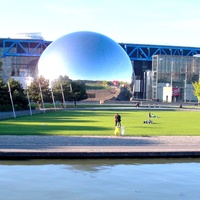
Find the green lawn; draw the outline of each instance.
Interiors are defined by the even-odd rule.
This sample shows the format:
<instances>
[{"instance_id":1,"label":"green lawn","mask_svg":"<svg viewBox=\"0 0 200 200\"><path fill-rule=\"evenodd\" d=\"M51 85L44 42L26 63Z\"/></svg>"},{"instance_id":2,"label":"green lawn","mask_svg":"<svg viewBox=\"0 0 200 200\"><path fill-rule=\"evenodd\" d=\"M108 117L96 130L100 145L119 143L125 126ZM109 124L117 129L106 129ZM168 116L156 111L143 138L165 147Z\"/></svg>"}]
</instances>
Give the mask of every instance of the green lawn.
<instances>
[{"instance_id":1,"label":"green lawn","mask_svg":"<svg viewBox=\"0 0 200 200\"><path fill-rule=\"evenodd\" d=\"M121 110L123 111L105 110L100 111L98 110L69 110L65 111L61 111L51 112L44 114L39 114L31 116L18 117L15 119L4 120L0 121L0 135L95 135L114 136L114 114L118 112L122 118L122 126L125 126L125 136L144 136L185 135L200 135L199 112L185 111L158 111L152 112L159 117L157 118L152 118L154 124L145 124L142 122L148 118L148 110L144 111L138 110Z\"/></svg>"}]
</instances>

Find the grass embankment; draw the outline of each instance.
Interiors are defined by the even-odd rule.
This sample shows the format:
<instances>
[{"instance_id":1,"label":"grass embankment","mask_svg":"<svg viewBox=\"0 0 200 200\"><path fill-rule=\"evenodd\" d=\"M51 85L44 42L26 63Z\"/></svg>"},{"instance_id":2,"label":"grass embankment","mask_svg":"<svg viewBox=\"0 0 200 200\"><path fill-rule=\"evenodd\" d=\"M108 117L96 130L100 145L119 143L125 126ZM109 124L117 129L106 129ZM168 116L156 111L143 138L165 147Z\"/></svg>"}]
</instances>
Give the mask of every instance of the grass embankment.
<instances>
[{"instance_id":1,"label":"grass embankment","mask_svg":"<svg viewBox=\"0 0 200 200\"><path fill-rule=\"evenodd\" d=\"M7 120L0 121L0 135L72 135L76 136L81 135L89 135L114 136L114 114L118 112L122 117L122 126L125 126L125 136L156 136L179 135L184 135L182 136L191 135L200 135L199 120L199 112L170 111L156 111L154 114L158 116L158 118L151 118L154 123L152 124L144 124L143 121L148 119L148 111L140 111L134 110L130 111L114 111L104 110L100 111L94 110L69 110L65 111L60 111L52 112L44 114L39 114L31 116L25 116Z\"/></svg>"}]
</instances>

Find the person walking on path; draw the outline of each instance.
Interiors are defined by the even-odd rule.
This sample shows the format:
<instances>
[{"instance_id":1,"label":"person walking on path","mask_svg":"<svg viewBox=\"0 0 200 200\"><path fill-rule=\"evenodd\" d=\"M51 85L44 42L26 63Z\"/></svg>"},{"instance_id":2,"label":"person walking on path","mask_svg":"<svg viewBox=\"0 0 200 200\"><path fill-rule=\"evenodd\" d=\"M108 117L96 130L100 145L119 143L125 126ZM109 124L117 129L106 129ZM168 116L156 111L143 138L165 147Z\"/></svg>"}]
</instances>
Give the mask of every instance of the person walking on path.
<instances>
[{"instance_id":1,"label":"person walking on path","mask_svg":"<svg viewBox=\"0 0 200 200\"><path fill-rule=\"evenodd\" d=\"M116 126L121 126L121 117L118 113L117 114L116 113L114 117L115 125Z\"/></svg>"}]
</instances>

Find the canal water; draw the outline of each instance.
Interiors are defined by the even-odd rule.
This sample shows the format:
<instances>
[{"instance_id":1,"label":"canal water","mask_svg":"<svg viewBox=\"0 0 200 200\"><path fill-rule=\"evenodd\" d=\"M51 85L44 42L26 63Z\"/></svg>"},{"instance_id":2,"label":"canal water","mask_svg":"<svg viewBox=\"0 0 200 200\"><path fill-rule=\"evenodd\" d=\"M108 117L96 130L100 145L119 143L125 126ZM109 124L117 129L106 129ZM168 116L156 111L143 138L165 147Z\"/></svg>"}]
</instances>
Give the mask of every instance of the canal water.
<instances>
[{"instance_id":1,"label":"canal water","mask_svg":"<svg viewBox=\"0 0 200 200\"><path fill-rule=\"evenodd\" d=\"M11 161L0 161L0 200L82 200L106 200L110 199L117 200L153 200L158 199L167 200L171 199L176 200L186 200L190 199L195 200L200 200L200 159L90 159L76 160L78 159L60 160L33 160Z\"/></svg>"}]
</instances>

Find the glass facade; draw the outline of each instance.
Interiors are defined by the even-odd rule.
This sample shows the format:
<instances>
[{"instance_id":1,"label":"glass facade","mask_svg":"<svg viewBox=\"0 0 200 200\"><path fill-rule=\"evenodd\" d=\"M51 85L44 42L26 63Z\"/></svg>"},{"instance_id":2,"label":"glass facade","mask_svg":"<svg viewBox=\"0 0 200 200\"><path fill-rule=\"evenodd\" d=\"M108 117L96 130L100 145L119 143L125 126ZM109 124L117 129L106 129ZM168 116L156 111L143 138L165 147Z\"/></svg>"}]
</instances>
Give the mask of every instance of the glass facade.
<instances>
[{"instance_id":1,"label":"glass facade","mask_svg":"<svg viewBox=\"0 0 200 200\"><path fill-rule=\"evenodd\" d=\"M167 84L173 88L179 88L180 92L180 96L172 96L172 101L195 101L197 100L195 96L193 94L193 88L192 83L196 81L199 81L200 67L200 57L182 56L174 56L160 55L156 55L152 57L152 99L162 99L162 94L163 86L164 88Z\"/></svg>"},{"instance_id":2,"label":"glass facade","mask_svg":"<svg viewBox=\"0 0 200 200\"><path fill-rule=\"evenodd\" d=\"M148 86L146 86L146 80L148 83L148 78L145 73L147 71L151 70L152 65L151 62L147 61L143 61L135 60L137 61L132 61L132 63L134 67L135 79L136 79L135 84L136 91L135 89L134 94L135 98L137 98L146 99L148 95L146 93L148 89Z\"/></svg>"},{"instance_id":3,"label":"glass facade","mask_svg":"<svg viewBox=\"0 0 200 200\"><path fill-rule=\"evenodd\" d=\"M40 41L34 40L31 41L33 42L29 42L29 40L22 40L24 39L16 40L18 39L12 40L11 38L10 43L8 39L7 38L7 43L3 45L3 39L1 39L0 42L0 53L2 56L0 59L4 64L4 59L3 52L7 52L9 55L5 57L8 59L11 64L11 77L18 81L22 84L23 87L26 87L26 82L31 80L38 75L38 71L37 64L39 59L39 55L43 52L44 48L44 46L40 45ZM30 56L31 53L34 56Z\"/></svg>"},{"instance_id":4,"label":"glass facade","mask_svg":"<svg viewBox=\"0 0 200 200\"><path fill-rule=\"evenodd\" d=\"M23 57L12 56L8 57L11 64L11 78L13 78L17 81L19 81L22 85L25 89L27 82L31 82L29 81L34 79L33 78L37 76L38 72L37 67L38 58L34 57ZM4 58L3 58L1 60L4 64Z\"/></svg>"},{"instance_id":5,"label":"glass facade","mask_svg":"<svg viewBox=\"0 0 200 200\"><path fill-rule=\"evenodd\" d=\"M15 56L11 57L12 66L12 72L11 76L18 77L26 77L30 76L31 77L35 77L37 74L37 67L38 58L34 57L13 57Z\"/></svg>"}]
</instances>

